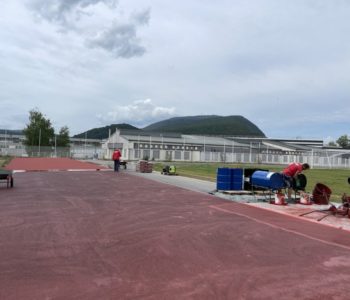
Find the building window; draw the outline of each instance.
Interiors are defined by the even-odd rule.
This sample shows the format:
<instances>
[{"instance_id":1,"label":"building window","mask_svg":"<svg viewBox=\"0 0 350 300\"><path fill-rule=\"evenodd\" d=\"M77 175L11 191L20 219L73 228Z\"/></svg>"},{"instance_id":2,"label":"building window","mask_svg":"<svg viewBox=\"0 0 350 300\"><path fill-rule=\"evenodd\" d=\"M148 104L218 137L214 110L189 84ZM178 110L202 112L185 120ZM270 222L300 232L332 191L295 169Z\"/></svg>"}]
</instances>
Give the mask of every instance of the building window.
<instances>
[{"instance_id":1,"label":"building window","mask_svg":"<svg viewBox=\"0 0 350 300\"><path fill-rule=\"evenodd\" d=\"M160 157L160 151L158 150L153 150L153 158L155 159L159 159Z\"/></svg>"},{"instance_id":2,"label":"building window","mask_svg":"<svg viewBox=\"0 0 350 300\"><path fill-rule=\"evenodd\" d=\"M181 151L175 151L175 155L174 156L176 160L180 160L181 158Z\"/></svg>"},{"instance_id":3,"label":"building window","mask_svg":"<svg viewBox=\"0 0 350 300\"><path fill-rule=\"evenodd\" d=\"M151 159L150 158L150 150L143 150L143 152L142 159L147 160Z\"/></svg>"}]
</instances>

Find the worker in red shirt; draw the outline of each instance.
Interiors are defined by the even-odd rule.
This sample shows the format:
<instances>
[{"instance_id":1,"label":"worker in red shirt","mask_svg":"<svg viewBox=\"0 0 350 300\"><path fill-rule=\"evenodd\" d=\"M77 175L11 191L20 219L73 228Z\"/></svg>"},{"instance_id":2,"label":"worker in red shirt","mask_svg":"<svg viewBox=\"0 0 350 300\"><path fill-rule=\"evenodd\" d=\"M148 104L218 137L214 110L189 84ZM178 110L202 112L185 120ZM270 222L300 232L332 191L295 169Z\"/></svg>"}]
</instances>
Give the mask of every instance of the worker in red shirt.
<instances>
[{"instance_id":1,"label":"worker in red shirt","mask_svg":"<svg viewBox=\"0 0 350 300\"><path fill-rule=\"evenodd\" d=\"M114 162L114 171L116 172L120 171L119 170L120 163L121 153L119 149L115 149L114 153L113 151L112 159Z\"/></svg>"},{"instance_id":2,"label":"worker in red shirt","mask_svg":"<svg viewBox=\"0 0 350 300\"><path fill-rule=\"evenodd\" d=\"M299 174L306 170L310 169L310 167L308 163L302 163L304 164L294 162L294 163L289 164L282 172L283 178L285 182L288 189L288 199L290 202L291 198L293 183L293 179L296 179L298 175Z\"/></svg>"}]
</instances>

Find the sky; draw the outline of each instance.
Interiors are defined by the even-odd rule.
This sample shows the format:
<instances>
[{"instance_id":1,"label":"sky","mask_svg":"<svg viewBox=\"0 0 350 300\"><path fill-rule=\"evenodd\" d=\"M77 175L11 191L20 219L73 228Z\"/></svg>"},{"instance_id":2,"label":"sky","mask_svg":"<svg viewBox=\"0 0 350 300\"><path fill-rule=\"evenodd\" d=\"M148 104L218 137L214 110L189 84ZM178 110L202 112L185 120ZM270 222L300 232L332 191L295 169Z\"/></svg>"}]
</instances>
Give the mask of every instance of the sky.
<instances>
[{"instance_id":1,"label":"sky","mask_svg":"<svg viewBox=\"0 0 350 300\"><path fill-rule=\"evenodd\" d=\"M71 135L112 124L125 123L141 128L155 122L178 116L213 115L241 115L255 124L270 138L312 138L332 141L350 132L350 0L204 0L200 1L188 0L171 1L167 0L3 0L0 12L0 129L22 129L29 123L29 111L36 109L49 119L57 132L64 126L68 126Z\"/></svg>"}]
</instances>

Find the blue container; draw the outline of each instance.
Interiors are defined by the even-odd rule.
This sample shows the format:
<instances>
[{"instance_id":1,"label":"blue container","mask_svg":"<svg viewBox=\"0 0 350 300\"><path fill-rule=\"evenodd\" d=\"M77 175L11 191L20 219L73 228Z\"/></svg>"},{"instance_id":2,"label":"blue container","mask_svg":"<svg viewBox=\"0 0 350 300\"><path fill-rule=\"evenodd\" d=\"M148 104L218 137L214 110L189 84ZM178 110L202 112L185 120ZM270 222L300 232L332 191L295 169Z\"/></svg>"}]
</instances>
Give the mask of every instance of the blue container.
<instances>
[{"instance_id":1,"label":"blue container","mask_svg":"<svg viewBox=\"0 0 350 300\"><path fill-rule=\"evenodd\" d=\"M286 187L285 183L283 179L283 175L279 173L264 171L256 171L252 174L251 179L251 183L253 186L260 187L273 190L277 190Z\"/></svg>"},{"instance_id":2,"label":"blue container","mask_svg":"<svg viewBox=\"0 0 350 300\"><path fill-rule=\"evenodd\" d=\"M231 190L232 186L231 181L231 169L229 168L218 168L217 171L217 190Z\"/></svg>"},{"instance_id":3,"label":"blue container","mask_svg":"<svg viewBox=\"0 0 350 300\"><path fill-rule=\"evenodd\" d=\"M234 190L243 190L244 177L243 174L243 169L237 168L232 168L231 171L231 189Z\"/></svg>"}]
</instances>

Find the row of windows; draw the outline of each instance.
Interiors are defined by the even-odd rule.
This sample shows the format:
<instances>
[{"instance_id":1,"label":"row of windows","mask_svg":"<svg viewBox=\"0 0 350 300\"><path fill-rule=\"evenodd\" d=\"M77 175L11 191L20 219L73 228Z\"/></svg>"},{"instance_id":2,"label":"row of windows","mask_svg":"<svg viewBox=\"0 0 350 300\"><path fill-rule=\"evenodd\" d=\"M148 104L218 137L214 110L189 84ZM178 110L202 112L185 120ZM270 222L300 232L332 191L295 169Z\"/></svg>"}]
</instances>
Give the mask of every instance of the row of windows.
<instances>
[{"instance_id":1,"label":"row of windows","mask_svg":"<svg viewBox=\"0 0 350 300\"><path fill-rule=\"evenodd\" d=\"M182 150L199 150L199 147L197 146L179 145L170 145L156 144L152 144L146 143L140 144L135 143L135 149L137 149L139 144L139 147L141 149L163 149Z\"/></svg>"},{"instance_id":2,"label":"row of windows","mask_svg":"<svg viewBox=\"0 0 350 300\"><path fill-rule=\"evenodd\" d=\"M144 149L142 150L135 149L134 152L134 158L139 159L143 159L147 157L149 159L160 159L160 151L158 150L153 150L152 152L149 150ZM165 158L166 160L170 160L174 159L178 160L182 159L182 153L184 153L183 158L185 160L190 160L191 156L189 151L181 152L183 151L166 151ZM152 157L149 156L152 155Z\"/></svg>"}]
</instances>

